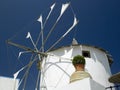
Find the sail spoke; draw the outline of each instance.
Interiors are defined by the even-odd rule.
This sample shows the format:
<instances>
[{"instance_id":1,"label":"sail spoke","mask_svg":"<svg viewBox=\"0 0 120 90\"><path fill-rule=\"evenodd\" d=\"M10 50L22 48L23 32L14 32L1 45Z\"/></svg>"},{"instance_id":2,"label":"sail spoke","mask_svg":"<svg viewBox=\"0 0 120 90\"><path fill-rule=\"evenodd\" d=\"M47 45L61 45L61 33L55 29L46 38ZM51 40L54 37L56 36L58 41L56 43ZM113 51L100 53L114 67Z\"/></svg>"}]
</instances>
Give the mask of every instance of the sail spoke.
<instances>
[{"instance_id":1,"label":"sail spoke","mask_svg":"<svg viewBox=\"0 0 120 90\"><path fill-rule=\"evenodd\" d=\"M38 90L38 87L41 75L41 71L39 70L37 79L36 84L35 90Z\"/></svg>"},{"instance_id":2,"label":"sail spoke","mask_svg":"<svg viewBox=\"0 0 120 90\"><path fill-rule=\"evenodd\" d=\"M54 3L50 8L50 12L48 14L47 18L46 18L44 23L43 24L42 15L40 15L39 19L36 21L39 21L41 24L41 30L39 34L37 39L36 44L37 45L40 39L41 36L42 39L42 45L40 49L41 51L41 48L44 53L44 43L43 45L44 41L43 43L44 39L44 35L43 30L44 32L44 26L46 25L47 21L49 18L54 8L56 3Z\"/></svg>"},{"instance_id":3,"label":"sail spoke","mask_svg":"<svg viewBox=\"0 0 120 90\"><path fill-rule=\"evenodd\" d=\"M15 43L12 42L8 40L7 43L9 44L17 47L23 49L27 51L29 51L33 53L39 54L44 56L48 56L47 55L46 53L37 51L28 47Z\"/></svg>"},{"instance_id":4,"label":"sail spoke","mask_svg":"<svg viewBox=\"0 0 120 90\"><path fill-rule=\"evenodd\" d=\"M42 41L43 39L43 22L42 15L40 15L39 19L36 21L39 21L41 25L41 31L38 36L37 40L35 44L37 46L38 43L40 39L41 34L42 36Z\"/></svg>"},{"instance_id":5,"label":"sail spoke","mask_svg":"<svg viewBox=\"0 0 120 90\"><path fill-rule=\"evenodd\" d=\"M29 67L26 72L25 74L25 78L23 86L23 89L21 90L25 90L26 83L28 76L30 68L31 67Z\"/></svg>"},{"instance_id":6,"label":"sail spoke","mask_svg":"<svg viewBox=\"0 0 120 90\"><path fill-rule=\"evenodd\" d=\"M50 30L46 38L45 37L44 46L46 42L53 31L57 24L60 19L64 13L65 11L68 7L70 3L66 3L68 4L63 4L61 10L61 12L59 16L54 24Z\"/></svg>"},{"instance_id":7,"label":"sail spoke","mask_svg":"<svg viewBox=\"0 0 120 90\"><path fill-rule=\"evenodd\" d=\"M51 9L46 19L47 21L50 16L56 4L55 2L50 8Z\"/></svg>"},{"instance_id":8,"label":"sail spoke","mask_svg":"<svg viewBox=\"0 0 120 90\"><path fill-rule=\"evenodd\" d=\"M31 41L33 45L37 52L38 50L34 42L30 33L29 31L26 37L26 38L30 38Z\"/></svg>"},{"instance_id":9,"label":"sail spoke","mask_svg":"<svg viewBox=\"0 0 120 90\"><path fill-rule=\"evenodd\" d=\"M28 65L25 66L19 70L15 73L13 74L14 78L14 81L16 79L20 72L26 68L27 66Z\"/></svg>"},{"instance_id":10,"label":"sail spoke","mask_svg":"<svg viewBox=\"0 0 120 90\"><path fill-rule=\"evenodd\" d=\"M18 87L16 88L20 88L19 87L23 81L24 80L23 90L24 90L26 83L27 78L29 73L29 71L32 65L36 60L36 59L35 57L32 62L32 59L33 55L32 54L30 62L22 68L15 73L13 74L14 78L14 80L18 77L19 73L25 69L26 67L27 69L25 73L19 83Z\"/></svg>"},{"instance_id":11,"label":"sail spoke","mask_svg":"<svg viewBox=\"0 0 120 90\"><path fill-rule=\"evenodd\" d=\"M31 41L36 51L39 52L39 51L36 46L34 42L30 33L29 31L28 34L26 38L30 38ZM40 55L38 53L39 61L40 59Z\"/></svg>"},{"instance_id":12,"label":"sail spoke","mask_svg":"<svg viewBox=\"0 0 120 90\"><path fill-rule=\"evenodd\" d=\"M35 45L37 45L40 39L43 29L44 25L43 27L43 22L42 15L40 15L39 19L36 21L39 21L41 25L41 30L39 34Z\"/></svg>"},{"instance_id":13,"label":"sail spoke","mask_svg":"<svg viewBox=\"0 0 120 90\"><path fill-rule=\"evenodd\" d=\"M43 29L43 24L42 15L40 15L39 19L36 21L39 21L41 24L41 29Z\"/></svg>"},{"instance_id":14,"label":"sail spoke","mask_svg":"<svg viewBox=\"0 0 120 90\"><path fill-rule=\"evenodd\" d=\"M23 90L25 90L25 88L28 76L29 72L30 69L32 65L36 60L35 57L33 61L32 62L32 58L30 61L28 65L28 67L25 73L25 77L23 78L25 78L23 86Z\"/></svg>"},{"instance_id":15,"label":"sail spoke","mask_svg":"<svg viewBox=\"0 0 120 90\"><path fill-rule=\"evenodd\" d=\"M75 16L74 15L74 20L73 25L60 37L49 49L45 52L51 51L49 50L53 49L53 47L59 43L71 30L76 26L78 22Z\"/></svg>"},{"instance_id":16,"label":"sail spoke","mask_svg":"<svg viewBox=\"0 0 120 90\"><path fill-rule=\"evenodd\" d=\"M17 90L25 78L24 86L23 84L23 89L21 90L24 90L25 89L26 81L29 70L30 67L28 67L27 70L20 81L18 87L17 86Z\"/></svg>"}]
</instances>

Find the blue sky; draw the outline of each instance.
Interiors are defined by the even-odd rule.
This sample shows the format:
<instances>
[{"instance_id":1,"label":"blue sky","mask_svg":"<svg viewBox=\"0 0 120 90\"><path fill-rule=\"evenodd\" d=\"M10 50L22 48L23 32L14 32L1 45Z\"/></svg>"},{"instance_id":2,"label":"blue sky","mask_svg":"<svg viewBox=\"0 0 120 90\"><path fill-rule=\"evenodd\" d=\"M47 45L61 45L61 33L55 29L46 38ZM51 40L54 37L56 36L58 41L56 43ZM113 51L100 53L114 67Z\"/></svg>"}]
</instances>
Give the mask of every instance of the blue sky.
<instances>
[{"instance_id":1,"label":"blue sky","mask_svg":"<svg viewBox=\"0 0 120 90\"><path fill-rule=\"evenodd\" d=\"M114 62L111 67L111 70L113 74L119 72L120 70L120 52L119 54L120 48L120 39L119 41L120 33L120 1L118 0L71 0L72 9L73 9L76 16L79 21L79 23L74 29L74 30L57 46L70 44L72 40L71 36L72 37L74 36L80 44L87 44L96 46L101 47L108 51L113 57ZM10 46L6 44L6 42L5 41L9 39L15 35L20 32L20 34L12 40L24 45L28 45L29 41L25 43L23 39L20 38L27 34L22 32L24 32L31 31L34 38L37 36L35 30L39 30L39 24L37 21L41 13L45 14L46 16L47 11L51 5L55 2L59 4L67 2L70 0L21 0L1 0L0 3L0 76L9 76L11 77L13 73L17 70L16 68L18 67L20 62L19 62L15 59L17 55L15 51L20 51L18 50L13 51L14 47L10 48ZM64 15L62 19L56 28L57 30L58 28L58 32L62 32L65 25L69 23L72 19L71 15L74 15L70 12L66 11L66 16ZM57 16L59 9L53 13L53 16ZM52 39L58 36L54 33L50 39ZM51 17L51 21L48 21L52 23L53 23L55 17ZM47 45L50 45L52 40L48 41ZM47 30L48 29L49 27L46 27ZM57 31L54 32L57 33ZM48 25L49 26L49 22Z\"/></svg>"}]
</instances>

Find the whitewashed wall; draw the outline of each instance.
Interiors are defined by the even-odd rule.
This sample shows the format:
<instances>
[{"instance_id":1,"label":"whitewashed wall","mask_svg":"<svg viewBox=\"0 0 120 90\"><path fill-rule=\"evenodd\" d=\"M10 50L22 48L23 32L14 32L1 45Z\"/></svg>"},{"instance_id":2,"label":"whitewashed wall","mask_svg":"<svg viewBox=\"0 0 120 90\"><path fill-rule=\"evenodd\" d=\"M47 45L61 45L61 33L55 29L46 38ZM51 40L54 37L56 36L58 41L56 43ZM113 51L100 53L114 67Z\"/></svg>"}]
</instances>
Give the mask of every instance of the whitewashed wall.
<instances>
[{"instance_id":1,"label":"whitewashed wall","mask_svg":"<svg viewBox=\"0 0 120 90\"><path fill-rule=\"evenodd\" d=\"M4 77L0 77L0 90L19 90L17 89L19 80L18 79L14 80L13 78Z\"/></svg>"},{"instance_id":2,"label":"whitewashed wall","mask_svg":"<svg viewBox=\"0 0 120 90\"><path fill-rule=\"evenodd\" d=\"M40 82L44 84L42 86L43 88L43 86L47 88L47 90L54 90L52 89L62 87L64 86L68 84L69 84L69 78L70 76L74 71L75 70L72 64L71 65L71 61L70 59L74 57L74 56L80 54L78 55L82 55L82 50L90 51L91 57L92 58L85 58L86 60L86 65L85 67L86 71L90 73L92 77L93 80L102 85L105 87L107 87L111 85L112 84L108 82L108 79L111 75L110 69L107 57L106 56L105 52L97 48L91 47L93 46L77 45L79 46L75 46L63 47L50 52L48 53L53 54L48 56L46 61L44 73L44 77L41 77L45 79L44 82ZM44 88L43 90L45 90Z\"/></svg>"},{"instance_id":3,"label":"whitewashed wall","mask_svg":"<svg viewBox=\"0 0 120 90\"><path fill-rule=\"evenodd\" d=\"M64 87L53 89L56 90L105 90L105 87L99 84L93 80L88 78L78 81L75 82L67 85Z\"/></svg>"}]
</instances>

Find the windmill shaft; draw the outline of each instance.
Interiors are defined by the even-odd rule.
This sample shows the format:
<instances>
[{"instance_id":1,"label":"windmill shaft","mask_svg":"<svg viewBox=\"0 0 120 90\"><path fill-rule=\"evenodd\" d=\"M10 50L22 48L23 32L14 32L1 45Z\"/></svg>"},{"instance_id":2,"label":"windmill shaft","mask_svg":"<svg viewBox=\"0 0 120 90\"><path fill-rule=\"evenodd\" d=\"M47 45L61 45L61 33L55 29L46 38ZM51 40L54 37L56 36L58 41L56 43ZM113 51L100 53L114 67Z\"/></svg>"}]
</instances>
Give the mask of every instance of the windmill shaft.
<instances>
[{"instance_id":1,"label":"windmill shaft","mask_svg":"<svg viewBox=\"0 0 120 90\"><path fill-rule=\"evenodd\" d=\"M18 47L27 51L31 51L29 52L40 54L46 56L48 54L40 52L30 48L16 43L14 43L8 40L7 43L13 46Z\"/></svg>"}]
</instances>

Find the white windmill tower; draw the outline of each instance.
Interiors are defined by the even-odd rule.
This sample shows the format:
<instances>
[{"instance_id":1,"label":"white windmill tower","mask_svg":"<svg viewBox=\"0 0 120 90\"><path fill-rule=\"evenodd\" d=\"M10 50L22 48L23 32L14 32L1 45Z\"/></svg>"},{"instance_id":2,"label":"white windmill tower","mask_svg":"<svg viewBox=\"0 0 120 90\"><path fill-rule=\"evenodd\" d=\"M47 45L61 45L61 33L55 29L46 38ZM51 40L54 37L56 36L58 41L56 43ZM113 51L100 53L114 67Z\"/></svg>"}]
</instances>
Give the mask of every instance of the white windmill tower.
<instances>
[{"instance_id":1,"label":"white windmill tower","mask_svg":"<svg viewBox=\"0 0 120 90\"><path fill-rule=\"evenodd\" d=\"M58 48L51 51L49 53L46 60L43 65L44 66L43 75L42 79L44 79L41 83L42 90L105 90L105 88L110 86L113 84L108 81L108 78L111 76L110 65L112 61L112 60L109 54L104 50L98 47L87 45L77 44L75 40L75 38L72 45L71 45ZM70 81L70 77L71 75L75 70L72 64L71 59L77 55L81 55L85 57L86 63L85 68L86 72L89 72L92 78L93 79L88 78L71 83L69 83Z\"/></svg>"}]
</instances>

